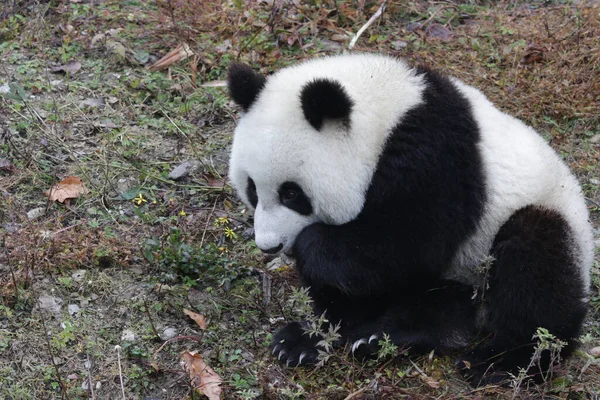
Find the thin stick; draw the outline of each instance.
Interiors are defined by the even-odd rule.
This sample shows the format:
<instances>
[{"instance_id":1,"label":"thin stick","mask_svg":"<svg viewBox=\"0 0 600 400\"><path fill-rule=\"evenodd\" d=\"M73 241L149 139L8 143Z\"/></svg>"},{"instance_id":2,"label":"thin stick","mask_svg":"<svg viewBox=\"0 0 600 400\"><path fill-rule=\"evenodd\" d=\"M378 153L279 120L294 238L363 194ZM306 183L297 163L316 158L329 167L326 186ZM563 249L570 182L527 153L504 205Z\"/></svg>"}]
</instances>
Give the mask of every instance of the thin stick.
<instances>
[{"instance_id":1,"label":"thin stick","mask_svg":"<svg viewBox=\"0 0 600 400\"><path fill-rule=\"evenodd\" d=\"M44 330L44 335L46 342L49 354L50 354L51 362L56 372L56 374L61 390L61 399L69 399L67 394L66 387L60 373L59 368L54 359L54 355L53 354L51 345L48 337L48 333L45 321L45 318L40 309L39 312L41 318L42 326Z\"/></svg>"},{"instance_id":2,"label":"thin stick","mask_svg":"<svg viewBox=\"0 0 600 400\"><path fill-rule=\"evenodd\" d=\"M199 338L192 336L179 336L172 338L165 341L154 354L155 357L168 343L169 343L176 340L186 339L190 339L195 341L199 343L201 343L201 341Z\"/></svg>"},{"instance_id":3,"label":"thin stick","mask_svg":"<svg viewBox=\"0 0 600 400\"><path fill-rule=\"evenodd\" d=\"M91 398L93 400L95 400L95 398L93 386L93 381L91 373L91 370L92 364L88 354L86 352L87 361L86 366L85 364L88 374L88 382Z\"/></svg>"},{"instance_id":4,"label":"thin stick","mask_svg":"<svg viewBox=\"0 0 600 400\"><path fill-rule=\"evenodd\" d=\"M343 399L345 400L350 400L356 397L364 392L364 391L368 388L364 387L360 389L359 390L349 394L348 396Z\"/></svg>"},{"instance_id":5,"label":"thin stick","mask_svg":"<svg viewBox=\"0 0 600 400\"><path fill-rule=\"evenodd\" d=\"M368 20L366 24L361 27L359 31L355 34L350 43L348 47L349 51L353 49L357 41L364 32L365 30L369 28L369 26L373 24L377 18L379 18L385 10L388 0L383 0L381 5L375 14Z\"/></svg>"},{"instance_id":6,"label":"thin stick","mask_svg":"<svg viewBox=\"0 0 600 400\"><path fill-rule=\"evenodd\" d=\"M124 385L122 371L120 355L120 352L121 346L116 344L115 349L117 352L118 363L119 373L120 383L122 392L123 400L126 400L125 390Z\"/></svg>"}]
</instances>

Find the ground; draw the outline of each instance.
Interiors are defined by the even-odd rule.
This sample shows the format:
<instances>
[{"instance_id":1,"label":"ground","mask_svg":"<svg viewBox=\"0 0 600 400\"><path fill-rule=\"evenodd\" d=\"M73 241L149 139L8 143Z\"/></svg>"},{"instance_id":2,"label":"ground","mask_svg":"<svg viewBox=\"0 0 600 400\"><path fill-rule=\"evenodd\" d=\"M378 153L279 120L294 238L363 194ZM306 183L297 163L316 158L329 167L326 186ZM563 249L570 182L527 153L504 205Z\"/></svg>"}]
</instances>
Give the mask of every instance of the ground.
<instances>
[{"instance_id":1,"label":"ground","mask_svg":"<svg viewBox=\"0 0 600 400\"><path fill-rule=\"evenodd\" d=\"M266 74L302 58L347 50L353 36L379 8L382 2L364 1L118 0L6 0L0 9L0 389L2 399L175 399L203 397L180 362L182 353L195 350L222 379L222 399L287 399L500 398L596 398L600 392L600 359L591 356L600 344L600 278L597 262L593 270L593 293L580 351L543 385L529 387L517 378L510 389L491 386L473 390L453 370L452 359L432 354L416 358L388 345L379 359L360 363L341 351L332 352L323 367L304 369L282 369L265 348L276 328L306 312L306 296L299 290L291 262L284 260L265 260L252 241L251 217L227 184L226 176L229 145L238 110L232 105L222 84L228 63L238 58ZM595 228L599 227L600 83L600 5L591 1L472 2L393 2L357 40L354 51L382 51L452 74L482 89L498 106L534 126L563 157L582 182ZM174 48L179 54L154 68L149 68ZM173 175L187 161L187 175ZM53 201L62 193L67 201Z\"/></svg>"}]
</instances>

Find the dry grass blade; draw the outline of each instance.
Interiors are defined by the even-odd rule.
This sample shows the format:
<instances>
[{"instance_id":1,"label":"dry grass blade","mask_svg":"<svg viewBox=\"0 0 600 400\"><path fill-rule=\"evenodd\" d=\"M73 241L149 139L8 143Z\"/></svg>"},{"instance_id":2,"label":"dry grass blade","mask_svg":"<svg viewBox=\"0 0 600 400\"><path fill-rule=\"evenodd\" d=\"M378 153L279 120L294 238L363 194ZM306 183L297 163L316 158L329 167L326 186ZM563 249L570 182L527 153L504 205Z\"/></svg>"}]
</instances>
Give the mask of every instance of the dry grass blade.
<instances>
[{"instance_id":1,"label":"dry grass blade","mask_svg":"<svg viewBox=\"0 0 600 400\"><path fill-rule=\"evenodd\" d=\"M222 381L219 375L205 363L201 356L194 351L190 352L185 352L181 354L182 363L185 369L189 371L190 379L193 386L198 392L203 394L210 400L219 400L221 397L221 389L220 385Z\"/></svg>"},{"instance_id":2,"label":"dry grass blade","mask_svg":"<svg viewBox=\"0 0 600 400\"><path fill-rule=\"evenodd\" d=\"M191 49L187 43L184 43L179 45L168 53L154 64L148 67L149 70L154 71L161 70L166 68L177 62L184 60L191 56L195 54Z\"/></svg>"}]
</instances>

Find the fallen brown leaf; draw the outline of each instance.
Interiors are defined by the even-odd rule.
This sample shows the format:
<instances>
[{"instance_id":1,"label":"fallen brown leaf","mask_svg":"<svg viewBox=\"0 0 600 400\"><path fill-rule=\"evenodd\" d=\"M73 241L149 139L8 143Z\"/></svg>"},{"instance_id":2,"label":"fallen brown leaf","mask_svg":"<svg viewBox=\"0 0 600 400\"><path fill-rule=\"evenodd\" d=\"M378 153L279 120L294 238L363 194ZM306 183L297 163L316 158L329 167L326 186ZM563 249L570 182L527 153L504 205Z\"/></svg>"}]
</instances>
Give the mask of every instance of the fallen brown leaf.
<instances>
[{"instance_id":1,"label":"fallen brown leaf","mask_svg":"<svg viewBox=\"0 0 600 400\"><path fill-rule=\"evenodd\" d=\"M438 38L443 41L450 41L453 36L452 32L444 26L440 24L435 23L428 26L425 31L426 35L433 38Z\"/></svg>"},{"instance_id":2,"label":"fallen brown leaf","mask_svg":"<svg viewBox=\"0 0 600 400\"><path fill-rule=\"evenodd\" d=\"M164 69L177 62L184 60L191 56L195 54L191 49L187 43L179 45L168 53L154 64L148 67L149 70L154 71Z\"/></svg>"},{"instance_id":3,"label":"fallen brown leaf","mask_svg":"<svg viewBox=\"0 0 600 400\"><path fill-rule=\"evenodd\" d=\"M50 201L58 201L63 204L66 200L77 198L81 195L87 193L87 190L83 184L80 178L75 176L70 176L65 179L57 184L49 190L44 193L48 196Z\"/></svg>"},{"instance_id":4,"label":"fallen brown leaf","mask_svg":"<svg viewBox=\"0 0 600 400\"><path fill-rule=\"evenodd\" d=\"M183 309L184 314L188 315L191 319L195 321L196 323L200 328L200 329L205 330L206 328L206 320L204 316L186 309Z\"/></svg>"},{"instance_id":5,"label":"fallen brown leaf","mask_svg":"<svg viewBox=\"0 0 600 400\"><path fill-rule=\"evenodd\" d=\"M220 385L222 381L219 375L210 367L205 363L201 356L194 351L191 352L185 352L181 354L181 361L184 368L189 371L190 379L192 384L196 391L205 395L210 400L220 400L221 389Z\"/></svg>"}]
</instances>

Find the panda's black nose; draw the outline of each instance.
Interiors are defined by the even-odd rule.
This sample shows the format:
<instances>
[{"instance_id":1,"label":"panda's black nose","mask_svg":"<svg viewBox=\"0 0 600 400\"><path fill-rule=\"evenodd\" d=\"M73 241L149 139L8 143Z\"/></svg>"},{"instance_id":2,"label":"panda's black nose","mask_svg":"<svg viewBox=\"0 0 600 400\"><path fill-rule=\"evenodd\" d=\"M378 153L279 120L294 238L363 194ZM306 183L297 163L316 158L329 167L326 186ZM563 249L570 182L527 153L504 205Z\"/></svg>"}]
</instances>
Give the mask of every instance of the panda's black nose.
<instances>
[{"instance_id":1,"label":"panda's black nose","mask_svg":"<svg viewBox=\"0 0 600 400\"><path fill-rule=\"evenodd\" d=\"M283 248L283 244L281 242L278 246L267 249L263 249L259 247L262 252L269 254L274 254L278 252Z\"/></svg>"}]
</instances>

